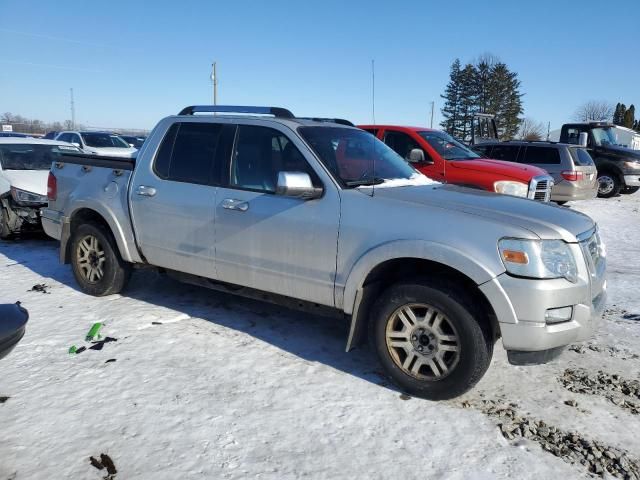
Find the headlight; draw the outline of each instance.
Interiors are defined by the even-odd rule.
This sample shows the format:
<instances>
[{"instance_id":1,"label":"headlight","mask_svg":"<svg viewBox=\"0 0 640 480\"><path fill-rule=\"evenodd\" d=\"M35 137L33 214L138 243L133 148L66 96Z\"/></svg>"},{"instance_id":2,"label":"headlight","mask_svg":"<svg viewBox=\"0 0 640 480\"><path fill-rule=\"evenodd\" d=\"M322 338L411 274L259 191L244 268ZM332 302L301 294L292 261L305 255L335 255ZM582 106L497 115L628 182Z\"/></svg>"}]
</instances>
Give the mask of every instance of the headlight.
<instances>
[{"instance_id":1,"label":"headlight","mask_svg":"<svg viewBox=\"0 0 640 480\"><path fill-rule=\"evenodd\" d=\"M15 202L19 204L33 205L40 204L47 204L48 200L47 196L34 193L11 187L11 194Z\"/></svg>"},{"instance_id":2,"label":"headlight","mask_svg":"<svg viewBox=\"0 0 640 480\"><path fill-rule=\"evenodd\" d=\"M498 181L494 183L494 191L498 193L516 196L523 197L527 197L528 191L528 185L520 182L514 181Z\"/></svg>"},{"instance_id":3,"label":"headlight","mask_svg":"<svg viewBox=\"0 0 640 480\"><path fill-rule=\"evenodd\" d=\"M573 255L568 244L560 240L530 240L505 238L499 241L499 250L503 264L508 272L518 276L543 279L564 278L573 283L577 283L577 266Z\"/></svg>"},{"instance_id":4,"label":"headlight","mask_svg":"<svg viewBox=\"0 0 640 480\"><path fill-rule=\"evenodd\" d=\"M624 163L625 167L626 167L630 169L636 169L640 170L640 162L638 161L625 161Z\"/></svg>"}]
</instances>

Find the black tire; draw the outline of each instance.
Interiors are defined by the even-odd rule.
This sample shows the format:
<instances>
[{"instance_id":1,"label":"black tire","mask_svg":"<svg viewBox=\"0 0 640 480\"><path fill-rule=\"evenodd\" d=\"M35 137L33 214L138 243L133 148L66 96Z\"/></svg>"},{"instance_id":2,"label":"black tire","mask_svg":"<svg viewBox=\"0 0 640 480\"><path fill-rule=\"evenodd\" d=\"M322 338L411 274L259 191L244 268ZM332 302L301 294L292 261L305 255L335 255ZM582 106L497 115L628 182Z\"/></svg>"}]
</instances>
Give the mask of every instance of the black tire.
<instances>
[{"instance_id":1,"label":"black tire","mask_svg":"<svg viewBox=\"0 0 640 480\"><path fill-rule=\"evenodd\" d=\"M130 277L132 269L131 265L123 260L111 232L102 225L95 223L86 223L76 228L72 234L70 255L73 274L82 291L93 296L105 296L120 292L126 285ZM86 252L86 242L81 248L81 243L85 241L92 242L91 238L96 240L98 251L104 254L99 256L95 255L88 263L92 263L94 258L97 267L101 258L105 258L100 264L102 275L98 276L87 272L87 261L83 262L80 256L88 257L82 252Z\"/></svg>"},{"instance_id":2,"label":"black tire","mask_svg":"<svg viewBox=\"0 0 640 480\"><path fill-rule=\"evenodd\" d=\"M637 192L640 188L639 186L633 186L631 187L626 187L622 189L620 193L623 194L632 194Z\"/></svg>"},{"instance_id":3,"label":"black tire","mask_svg":"<svg viewBox=\"0 0 640 480\"><path fill-rule=\"evenodd\" d=\"M560 206L562 206L566 204L568 202L566 201L555 201L556 204Z\"/></svg>"},{"instance_id":4,"label":"black tire","mask_svg":"<svg viewBox=\"0 0 640 480\"><path fill-rule=\"evenodd\" d=\"M598 172L598 197L603 198L610 198L618 195L620 192L623 186L622 182L620 178L616 173L609 171L605 171L601 172Z\"/></svg>"},{"instance_id":5,"label":"black tire","mask_svg":"<svg viewBox=\"0 0 640 480\"><path fill-rule=\"evenodd\" d=\"M404 391L415 396L432 400L440 400L454 398L468 391L482 378L489 366L493 351L493 339L488 327L481 316L473 307L469 295L447 283L436 282L429 279L420 279L410 282L397 284L388 288L373 306L369 326L369 342L390 379ZM398 363L398 354L401 350L387 344L388 325L393 330L393 322L398 322L398 314L404 306L417 309L420 304L428 305L444 317L457 340L457 360L453 360L449 371L440 378L428 378L428 372L435 373L432 367L423 363L430 361L425 354L416 351L423 346L412 344L417 337L412 332L409 337L414 349L411 353L421 361L416 375L406 371ZM426 353L430 355L437 354L441 344L432 340L436 351ZM408 364L415 367L418 363L418 359ZM402 340L405 346L402 351L407 352L407 342ZM403 362L411 356L408 352ZM441 352L442 356L452 352ZM429 318L428 310L424 317Z\"/></svg>"}]
</instances>

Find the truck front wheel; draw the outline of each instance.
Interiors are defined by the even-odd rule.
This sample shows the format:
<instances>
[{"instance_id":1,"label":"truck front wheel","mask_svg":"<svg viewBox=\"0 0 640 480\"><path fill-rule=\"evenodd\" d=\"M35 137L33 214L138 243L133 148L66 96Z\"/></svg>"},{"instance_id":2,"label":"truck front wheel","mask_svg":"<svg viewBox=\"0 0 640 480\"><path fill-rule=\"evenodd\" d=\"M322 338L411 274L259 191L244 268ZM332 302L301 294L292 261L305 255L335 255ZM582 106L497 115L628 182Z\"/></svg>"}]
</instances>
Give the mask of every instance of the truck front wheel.
<instances>
[{"instance_id":1,"label":"truck front wheel","mask_svg":"<svg viewBox=\"0 0 640 480\"><path fill-rule=\"evenodd\" d=\"M85 293L95 296L105 296L120 292L128 282L131 272L131 265L124 261L121 257L111 233L101 225L94 223L89 223L78 226L74 231L71 241L71 263L74 276L80 287Z\"/></svg>"},{"instance_id":2,"label":"truck front wheel","mask_svg":"<svg viewBox=\"0 0 640 480\"><path fill-rule=\"evenodd\" d=\"M448 285L426 280L397 284L386 290L373 308L369 336L372 346L390 379L406 392L416 396L432 400L450 399L459 396L473 387L482 377L490 364L493 348L492 336L480 326L482 320L472 307L468 295Z\"/></svg>"},{"instance_id":3,"label":"truck front wheel","mask_svg":"<svg viewBox=\"0 0 640 480\"><path fill-rule=\"evenodd\" d=\"M619 194L622 187L622 183L618 175L609 171L605 171L598 174L598 197L603 198L608 198L613 197Z\"/></svg>"}]
</instances>

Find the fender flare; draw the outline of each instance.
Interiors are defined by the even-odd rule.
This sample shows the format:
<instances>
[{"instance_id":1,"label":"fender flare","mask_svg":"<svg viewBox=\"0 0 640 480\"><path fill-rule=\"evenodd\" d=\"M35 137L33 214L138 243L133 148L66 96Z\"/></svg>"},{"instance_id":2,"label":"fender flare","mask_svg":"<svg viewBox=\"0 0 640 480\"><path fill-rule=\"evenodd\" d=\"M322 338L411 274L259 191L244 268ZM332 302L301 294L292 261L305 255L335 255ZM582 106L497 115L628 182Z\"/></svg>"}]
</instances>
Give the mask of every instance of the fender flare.
<instances>
[{"instance_id":1,"label":"fender flare","mask_svg":"<svg viewBox=\"0 0 640 480\"><path fill-rule=\"evenodd\" d=\"M130 229L127 233L122 227L120 223L112 213L98 202L94 202L90 200L82 200L74 203L73 208L69 216L63 219L63 233L62 238L66 240L70 239L70 224L75 214L79 211L84 209L93 211L104 219L108 226L116 242L121 256L125 261L133 263L142 263L143 261L137 250L134 236ZM61 245L61 254L66 249L66 245ZM69 229L69 235L64 234L65 229ZM135 248L130 248L131 244Z\"/></svg>"},{"instance_id":2,"label":"fender flare","mask_svg":"<svg viewBox=\"0 0 640 480\"><path fill-rule=\"evenodd\" d=\"M448 245L439 243L420 240L397 240L379 245L369 250L358 259L348 275L343 294L343 309L344 313L351 316L350 330L346 350L350 350L362 320L358 314L360 305L363 298L363 288L365 280L375 267L389 260L408 258L433 261L450 267L468 277L478 285L488 282L505 270L495 272L467 254Z\"/></svg>"}]
</instances>

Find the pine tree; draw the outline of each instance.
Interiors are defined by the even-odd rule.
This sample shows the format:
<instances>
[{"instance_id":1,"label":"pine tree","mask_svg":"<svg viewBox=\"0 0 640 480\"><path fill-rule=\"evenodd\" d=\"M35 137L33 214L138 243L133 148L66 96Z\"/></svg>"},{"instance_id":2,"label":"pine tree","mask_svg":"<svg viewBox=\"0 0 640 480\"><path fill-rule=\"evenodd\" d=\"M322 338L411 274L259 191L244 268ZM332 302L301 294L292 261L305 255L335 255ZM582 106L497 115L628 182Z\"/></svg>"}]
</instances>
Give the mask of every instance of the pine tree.
<instances>
[{"instance_id":1,"label":"pine tree","mask_svg":"<svg viewBox=\"0 0 640 480\"><path fill-rule=\"evenodd\" d=\"M475 66L471 64L467 64L460 72L460 127L458 137L464 140L468 140L471 135L471 128L473 116L479 111L478 102L478 96L477 73Z\"/></svg>"},{"instance_id":2,"label":"pine tree","mask_svg":"<svg viewBox=\"0 0 640 480\"><path fill-rule=\"evenodd\" d=\"M459 135L460 125L460 71L461 65L459 59L455 59L450 70L450 79L444 94L440 96L446 101L441 111L444 118L440 125L450 134L454 136Z\"/></svg>"},{"instance_id":3,"label":"pine tree","mask_svg":"<svg viewBox=\"0 0 640 480\"><path fill-rule=\"evenodd\" d=\"M621 125L623 124L625 108L624 104L618 103L617 102L615 109L613 117L613 124L617 125Z\"/></svg>"},{"instance_id":4,"label":"pine tree","mask_svg":"<svg viewBox=\"0 0 640 480\"><path fill-rule=\"evenodd\" d=\"M635 108L633 104L625 111L624 115L622 125L628 128L633 128L633 127L635 123Z\"/></svg>"}]
</instances>

